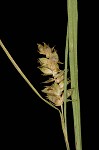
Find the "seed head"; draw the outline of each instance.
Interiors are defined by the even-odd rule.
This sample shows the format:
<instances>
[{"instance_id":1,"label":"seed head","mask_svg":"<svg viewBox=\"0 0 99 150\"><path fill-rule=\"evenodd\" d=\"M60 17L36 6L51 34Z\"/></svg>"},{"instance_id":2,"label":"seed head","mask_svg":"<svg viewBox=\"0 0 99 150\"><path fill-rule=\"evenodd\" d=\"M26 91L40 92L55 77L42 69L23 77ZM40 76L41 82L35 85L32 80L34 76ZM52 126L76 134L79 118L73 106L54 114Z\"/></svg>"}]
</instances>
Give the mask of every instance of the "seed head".
<instances>
[{"instance_id":1,"label":"seed head","mask_svg":"<svg viewBox=\"0 0 99 150\"><path fill-rule=\"evenodd\" d=\"M63 104L64 98L64 71L59 69L59 64L63 64L59 61L59 58L57 52L54 48L50 48L48 45L44 43L44 45L38 44L38 52L41 54L45 55L45 57L41 58L38 59L38 61L40 65L40 67L38 67L41 71L42 73L43 71L43 75L49 75L53 76L43 83L48 83L53 82L50 86L46 86L42 91L43 93L47 93L46 94L47 99L53 103L53 104L57 106L61 106ZM70 97L72 93L72 90L70 89L68 90L67 91L67 97ZM70 80L67 80L68 84L70 83Z\"/></svg>"}]
</instances>

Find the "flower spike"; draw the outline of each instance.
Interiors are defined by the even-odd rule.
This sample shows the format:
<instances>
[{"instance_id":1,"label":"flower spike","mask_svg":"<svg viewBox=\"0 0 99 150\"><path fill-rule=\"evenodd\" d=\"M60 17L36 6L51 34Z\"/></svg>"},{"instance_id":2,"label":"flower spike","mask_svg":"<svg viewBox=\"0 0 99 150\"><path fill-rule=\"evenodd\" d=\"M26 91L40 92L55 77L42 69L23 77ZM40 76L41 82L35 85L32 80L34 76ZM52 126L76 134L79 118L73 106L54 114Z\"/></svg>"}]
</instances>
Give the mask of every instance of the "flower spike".
<instances>
[{"instance_id":1,"label":"flower spike","mask_svg":"<svg viewBox=\"0 0 99 150\"><path fill-rule=\"evenodd\" d=\"M51 82L53 83L49 86L47 86L41 91L44 93L46 93L46 98L56 106L61 106L63 104L64 100L64 70L60 70L59 68L59 64L64 64L59 61L59 57L57 53L57 52L54 47L52 48L50 48L45 42L44 45L38 44L38 50L39 54L41 54L45 55L45 57L39 58L38 61L40 65L38 68L44 73L42 74L46 76L49 75L53 76L46 81L42 83L51 83ZM72 89L68 89L67 92L67 98L71 96L72 92ZM69 78L68 80L67 78L67 84L71 83L70 82Z\"/></svg>"}]
</instances>

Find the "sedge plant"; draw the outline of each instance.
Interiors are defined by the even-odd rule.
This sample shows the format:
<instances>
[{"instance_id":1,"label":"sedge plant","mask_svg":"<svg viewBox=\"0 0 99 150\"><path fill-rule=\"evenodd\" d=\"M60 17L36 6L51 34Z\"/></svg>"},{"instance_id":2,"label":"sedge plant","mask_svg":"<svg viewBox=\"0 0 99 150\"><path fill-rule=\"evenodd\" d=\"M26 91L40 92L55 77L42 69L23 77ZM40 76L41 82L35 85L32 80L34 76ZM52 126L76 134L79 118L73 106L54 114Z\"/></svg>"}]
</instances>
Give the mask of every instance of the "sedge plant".
<instances>
[{"instance_id":1,"label":"sedge plant","mask_svg":"<svg viewBox=\"0 0 99 150\"><path fill-rule=\"evenodd\" d=\"M64 70L60 70L59 66L63 63L59 61L59 57L57 52L55 48L54 47L50 48L50 46L45 43L41 44L38 44L38 50L39 54L43 57L38 58L38 64L39 64L38 68L40 69L44 76L49 76L48 80L44 82L45 86L45 88L41 91L46 94L46 98L43 98L31 83L19 67L4 45L2 41L0 39L0 45L9 59L12 63L19 73L31 88L39 97L42 100L47 104L49 105L57 111L59 112L59 114L61 121L62 129L67 150L70 150L70 147L68 139L67 126L67 102L72 102L73 114L74 125L75 143L75 149L78 150L82 150L81 133L80 114L80 102L78 84L78 76L77 47L77 39L78 17L77 4L77 0L67 0L67 13L68 17L67 26L66 43L65 52L65 66ZM70 76L71 77L67 78L68 70L68 65L69 67ZM68 84L70 84L70 88L68 90Z\"/></svg>"}]
</instances>

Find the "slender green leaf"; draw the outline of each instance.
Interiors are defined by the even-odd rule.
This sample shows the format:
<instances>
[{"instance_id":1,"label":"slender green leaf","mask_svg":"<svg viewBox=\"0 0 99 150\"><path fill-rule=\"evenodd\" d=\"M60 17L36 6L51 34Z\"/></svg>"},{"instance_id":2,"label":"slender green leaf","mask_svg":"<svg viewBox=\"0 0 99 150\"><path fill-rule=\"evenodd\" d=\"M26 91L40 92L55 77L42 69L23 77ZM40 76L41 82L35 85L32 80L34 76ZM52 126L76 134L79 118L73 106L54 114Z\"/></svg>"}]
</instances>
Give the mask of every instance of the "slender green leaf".
<instances>
[{"instance_id":1,"label":"slender green leaf","mask_svg":"<svg viewBox=\"0 0 99 150\"><path fill-rule=\"evenodd\" d=\"M77 0L68 0L68 17L69 33L69 55L70 67L71 83L71 88L75 89L73 91L72 97L73 103L72 101L73 110L74 124L75 140L75 144L76 150L82 150L81 137L81 133L80 116L80 102L79 98L78 83L78 74L77 57L77 26L78 24L77 20L78 22L77 6Z\"/></svg>"}]
</instances>

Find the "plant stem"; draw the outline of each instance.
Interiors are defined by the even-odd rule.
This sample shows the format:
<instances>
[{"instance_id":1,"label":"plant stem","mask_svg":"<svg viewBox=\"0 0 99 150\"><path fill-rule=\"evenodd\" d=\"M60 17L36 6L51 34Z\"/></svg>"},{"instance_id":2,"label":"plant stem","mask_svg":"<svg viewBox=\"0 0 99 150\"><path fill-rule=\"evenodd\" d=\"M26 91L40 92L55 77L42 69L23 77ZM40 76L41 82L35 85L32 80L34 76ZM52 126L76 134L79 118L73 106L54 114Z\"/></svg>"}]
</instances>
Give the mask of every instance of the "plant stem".
<instances>
[{"instance_id":1,"label":"plant stem","mask_svg":"<svg viewBox=\"0 0 99 150\"><path fill-rule=\"evenodd\" d=\"M66 110L67 112L66 108L67 104L66 106L67 102L67 72L68 58L68 27L67 25L67 29L66 42L65 55L65 68L64 81L64 116L65 124L65 128L67 125L67 121Z\"/></svg>"},{"instance_id":2,"label":"plant stem","mask_svg":"<svg viewBox=\"0 0 99 150\"><path fill-rule=\"evenodd\" d=\"M67 4L68 8L68 17L69 33L69 57L70 67L71 83L71 88L73 88L72 100L76 100L75 101L75 102L73 101L72 104L73 110L74 126L75 140L75 144L76 150L82 150L81 134L81 130L80 115L80 102L78 86L78 74L77 57L77 24L78 20L77 7L77 0L67 0L68 6Z\"/></svg>"},{"instance_id":3,"label":"plant stem","mask_svg":"<svg viewBox=\"0 0 99 150\"><path fill-rule=\"evenodd\" d=\"M0 45L4 51L11 62L19 73L22 77L27 83L36 94L45 102L52 107L57 110L59 110L59 109L49 102L42 97L38 92L27 78L25 75L16 63L8 51L0 39Z\"/></svg>"},{"instance_id":4,"label":"plant stem","mask_svg":"<svg viewBox=\"0 0 99 150\"><path fill-rule=\"evenodd\" d=\"M65 126L64 117L61 112L59 112L60 114L61 121L62 129L63 133L66 146L66 149L69 150L70 150L68 138L67 130Z\"/></svg>"}]
</instances>

